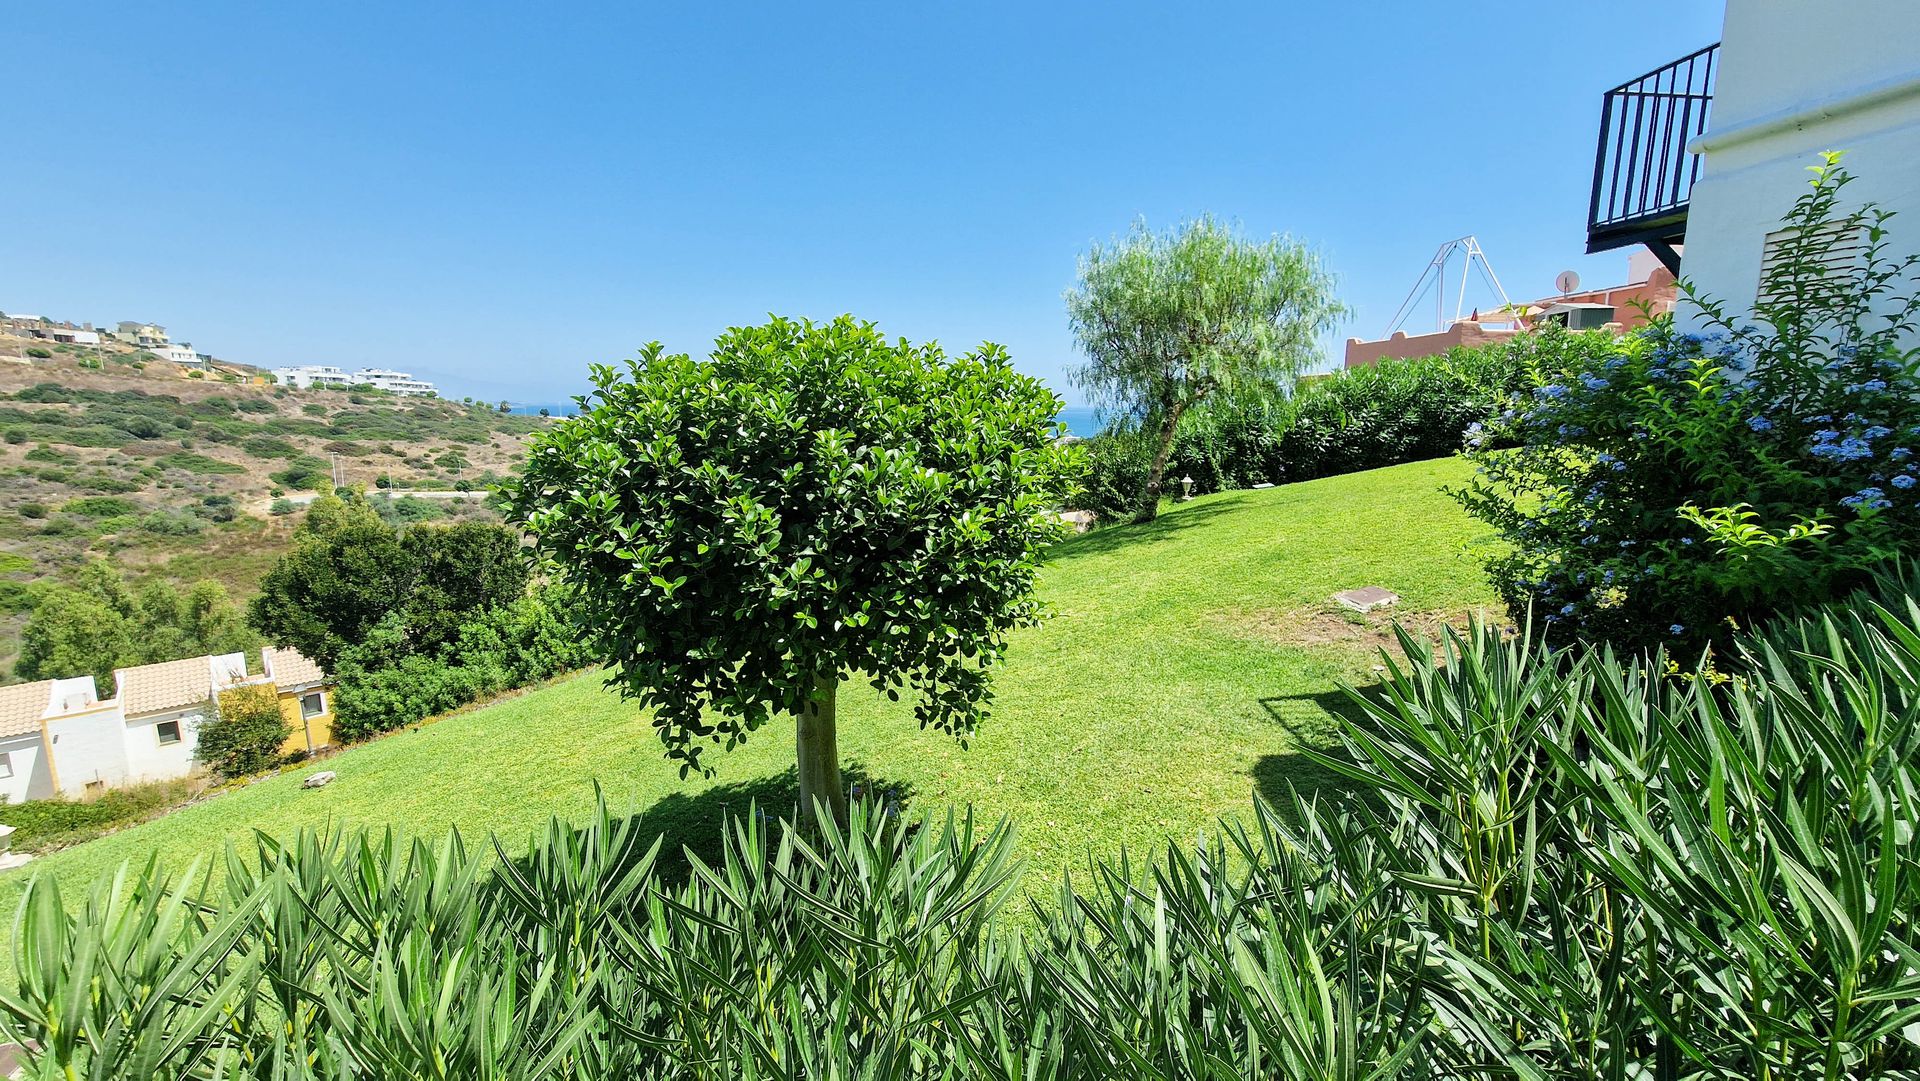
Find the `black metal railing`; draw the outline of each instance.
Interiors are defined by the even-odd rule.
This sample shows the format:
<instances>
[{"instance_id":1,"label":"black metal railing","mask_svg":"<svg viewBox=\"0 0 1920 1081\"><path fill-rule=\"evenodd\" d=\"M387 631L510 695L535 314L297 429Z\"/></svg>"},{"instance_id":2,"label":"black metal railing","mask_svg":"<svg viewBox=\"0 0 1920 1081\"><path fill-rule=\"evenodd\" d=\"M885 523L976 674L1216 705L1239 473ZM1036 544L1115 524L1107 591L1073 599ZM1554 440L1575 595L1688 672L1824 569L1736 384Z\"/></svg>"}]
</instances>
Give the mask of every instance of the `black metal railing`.
<instances>
[{"instance_id":1,"label":"black metal railing","mask_svg":"<svg viewBox=\"0 0 1920 1081\"><path fill-rule=\"evenodd\" d=\"M1685 214L1691 189L1700 172L1700 159L1687 151L1688 143L1708 129L1718 42L1608 91L1603 100L1588 226L1589 252L1651 241L1672 242L1684 233Z\"/></svg>"}]
</instances>

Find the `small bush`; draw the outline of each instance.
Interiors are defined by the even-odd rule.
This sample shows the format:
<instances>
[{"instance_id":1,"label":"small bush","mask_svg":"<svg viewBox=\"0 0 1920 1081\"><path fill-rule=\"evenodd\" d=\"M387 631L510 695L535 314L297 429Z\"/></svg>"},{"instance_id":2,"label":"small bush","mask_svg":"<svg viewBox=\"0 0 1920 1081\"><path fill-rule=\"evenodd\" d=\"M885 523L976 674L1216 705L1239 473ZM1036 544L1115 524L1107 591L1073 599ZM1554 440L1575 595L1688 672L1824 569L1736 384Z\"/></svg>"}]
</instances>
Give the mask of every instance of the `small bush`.
<instances>
[{"instance_id":1,"label":"small bush","mask_svg":"<svg viewBox=\"0 0 1920 1081\"><path fill-rule=\"evenodd\" d=\"M73 499L64 504L61 508L65 513L94 518L104 518L136 514L139 510L139 505L130 500L111 496L93 496Z\"/></svg>"},{"instance_id":2,"label":"small bush","mask_svg":"<svg viewBox=\"0 0 1920 1081\"><path fill-rule=\"evenodd\" d=\"M58 450L48 445L43 443L28 451L24 456L25 460L35 462L45 462L61 464L76 464L79 460L78 456Z\"/></svg>"},{"instance_id":3,"label":"small bush","mask_svg":"<svg viewBox=\"0 0 1920 1081\"><path fill-rule=\"evenodd\" d=\"M25 349L25 355L38 359L48 359L52 357L53 353L45 348L37 347L29 347Z\"/></svg>"},{"instance_id":4,"label":"small bush","mask_svg":"<svg viewBox=\"0 0 1920 1081\"><path fill-rule=\"evenodd\" d=\"M269 474L271 480L281 487L296 490L316 490L331 480L331 467L329 463L315 457L302 455L290 463L287 468Z\"/></svg>"},{"instance_id":5,"label":"small bush","mask_svg":"<svg viewBox=\"0 0 1920 1081\"><path fill-rule=\"evenodd\" d=\"M270 514L277 517L282 517L292 514L296 508L291 500L284 497L274 498L270 506Z\"/></svg>"},{"instance_id":6,"label":"small bush","mask_svg":"<svg viewBox=\"0 0 1920 1081\"><path fill-rule=\"evenodd\" d=\"M196 757L223 778L238 778L270 768L279 762L283 746L293 731L281 709L276 693L271 686L248 686L222 692L219 696L218 716L206 719L200 727Z\"/></svg>"},{"instance_id":7,"label":"small bush","mask_svg":"<svg viewBox=\"0 0 1920 1081\"><path fill-rule=\"evenodd\" d=\"M149 533L166 536L193 536L205 531L207 521L189 508L166 508L151 512L139 520L139 527Z\"/></svg>"},{"instance_id":8,"label":"small bush","mask_svg":"<svg viewBox=\"0 0 1920 1081\"><path fill-rule=\"evenodd\" d=\"M47 505L39 502L27 502L20 505L17 509L20 516L27 519L44 519L50 511Z\"/></svg>"},{"instance_id":9,"label":"small bush","mask_svg":"<svg viewBox=\"0 0 1920 1081\"><path fill-rule=\"evenodd\" d=\"M243 466L198 454L184 453L173 453L157 459L159 465L200 475L241 475L248 472Z\"/></svg>"}]
</instances>

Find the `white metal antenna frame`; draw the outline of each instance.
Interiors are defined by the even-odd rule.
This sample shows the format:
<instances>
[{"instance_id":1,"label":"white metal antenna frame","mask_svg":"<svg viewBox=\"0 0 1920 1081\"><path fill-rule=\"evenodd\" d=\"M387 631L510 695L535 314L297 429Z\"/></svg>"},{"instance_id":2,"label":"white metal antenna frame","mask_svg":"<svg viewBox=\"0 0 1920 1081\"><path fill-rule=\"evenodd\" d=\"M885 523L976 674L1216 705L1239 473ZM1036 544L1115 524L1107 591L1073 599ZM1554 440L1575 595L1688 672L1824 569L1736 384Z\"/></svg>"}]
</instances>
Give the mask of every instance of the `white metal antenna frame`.
<instances>
[{"instance_id":1,"label":"white metal antenna frame","mask_svg":"<svg viewBox=\"0 0 1920 1081\"><path fill-rule=\"evenodd\" d=\"M1398 330L1412 313L1415 304L1431 285L1435 296L1436 330L1442 330L1464 318L1465 298L1470 274L1476 265L1499 298L1502 308L1512 308L1512 303L1492 268L1475 235L1468 235L1442 244L1395 314L1386 332L1388 336ZM1444 301L1447 290L1449 264L1456 254L1463 255L1453 320L1447 320L1444 310Z\"/></svg>"}]
</instances>

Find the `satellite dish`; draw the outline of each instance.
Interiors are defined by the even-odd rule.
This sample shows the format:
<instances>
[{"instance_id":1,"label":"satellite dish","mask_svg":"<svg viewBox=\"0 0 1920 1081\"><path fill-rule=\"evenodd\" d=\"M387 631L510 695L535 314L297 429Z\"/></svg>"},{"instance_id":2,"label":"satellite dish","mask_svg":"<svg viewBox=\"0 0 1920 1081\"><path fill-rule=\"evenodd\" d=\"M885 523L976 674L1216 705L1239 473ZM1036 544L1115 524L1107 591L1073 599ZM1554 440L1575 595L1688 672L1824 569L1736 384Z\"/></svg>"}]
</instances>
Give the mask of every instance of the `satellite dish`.
<instances>
[{"instance_id":1,"label":"satellite dish","mask_svg":"<svg viewBox=\"0 0 1920 1081\"><path fill-rule=\"evenodd\" d=\"M1572 293L1579 289L1580 281L1579 275L1572 270L1568 270L1560 273L1555 280L1555 287L1561 295Z\"/></svg>"}]
</instances>

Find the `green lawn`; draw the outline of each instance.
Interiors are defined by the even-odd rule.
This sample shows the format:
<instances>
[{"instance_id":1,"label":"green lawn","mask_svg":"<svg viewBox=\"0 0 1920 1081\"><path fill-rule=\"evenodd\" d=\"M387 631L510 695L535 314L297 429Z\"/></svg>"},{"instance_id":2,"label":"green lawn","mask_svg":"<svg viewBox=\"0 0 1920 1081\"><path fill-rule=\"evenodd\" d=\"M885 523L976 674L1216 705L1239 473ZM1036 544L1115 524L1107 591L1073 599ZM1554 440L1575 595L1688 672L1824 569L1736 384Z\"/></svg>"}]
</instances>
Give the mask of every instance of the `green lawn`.
<instances>
[{"instance_id":1,"label":"green lawn","mask_svg":"<svg viewBox=\"0 0 1920 1081\"><path fill-rule=\"evenodd\" d=\"M1466 477L1464 462L1447 460L1195 500L1146 527L1116 527L1065 542L1054 551L1041 586L1056 618L1019 636L999 676L996 711L966 750L941 733L917 731L908 711L857 685L841 692L841 746L844 764L928 807L971 803L987 816L1011 815L1030 860L1027 884L1040 890L1091 850L1153 847L1166 835L1190 839L1214 817L1246 808L1252 791L1325 780L1295 753L1300 743L1324 733L1340 680L1367 680L1383 620L1356 624L1333 610L1327 599L1337 589L1379 583L1401 594L1400 615L1423 622L1493 604L1471 545L1484 535L1439 489ZM50 874L73 886L152 852L176 868L256 829L284 835L302 826L383 826L432 835L457 826L473 840L496 830L516 849L551 815L576 816L591 807L597 781L617 811L638 813L677 842L709 838L723 807L743 808L750 797L791 800L789 727L774 723L740 751L710 756L722 771L713 780L679 779L644 720L588 674L351 750L324 763L339 778L325 790L301 791L299 770L53 855L0 879L0 906L10 913L28 874Z\"/></svg>"}]
</instances>

